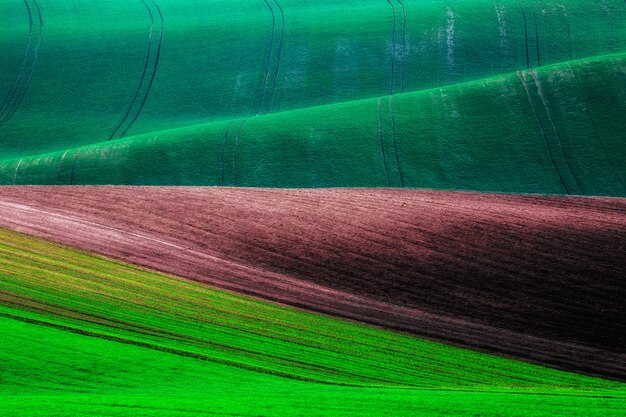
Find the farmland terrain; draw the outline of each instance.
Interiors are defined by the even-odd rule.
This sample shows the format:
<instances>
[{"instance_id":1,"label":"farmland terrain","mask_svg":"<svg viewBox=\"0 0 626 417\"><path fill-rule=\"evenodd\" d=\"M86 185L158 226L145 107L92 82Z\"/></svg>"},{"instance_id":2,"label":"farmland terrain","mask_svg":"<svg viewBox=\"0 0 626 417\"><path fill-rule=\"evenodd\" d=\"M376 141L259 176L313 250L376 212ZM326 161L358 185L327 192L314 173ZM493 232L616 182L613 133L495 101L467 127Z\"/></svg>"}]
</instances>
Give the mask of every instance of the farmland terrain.
<instances>
[{"instance_id":1,"label":"farmland terrain","mask_svg":"<svg viewBox=\"0 0 626 417\"><path fill-rule=\"evenodd\" d=\"M626 0L0 0L0 416L309 416L624 417L626 399Z\"/></svg>"},{"instance_id":2,"label":"farmland terrain","mask_svg":"<svg viewBox=\"0 0 626 417\"><path fill-rule=\"evenodd\" d=\"M0 184L50 184L205 185L280 187L412 187L507 192L626 196L623 116L626 112L626 4L618 0L587 1L491 0L422 1L346 0L337 1L263 0L124 1L76 2L13 0L0 5L0 16L11 23L0 30L0 47L11 52L0 56Z\"/></svg>"},{"instance_id":3,"label":"farmland terrain","mask_svg":"<svg viewBox=\"0 0 626 417\"><path fill-rule=\"evenodd\" d=\"M589 416L619 416L626 401L626 389L622 383L586 377L465 350L248 298L79 252L24 235L0 229L0 321L4 334L0 340L2 369L0 412L4 415L229 415L286 415L300 409L318 415L379 415L393 409L395 415L442 414L499 416L514 415L549 416L579 407Z\"/></svg>"},{"instance_id":4,"label":"farmland terrain","mask_svg":"<svg viewBox=\"0 0 626 417\"><path fill-rule=\"evenodd\" d=\"M522 196L398 190L277 190L229 188L127 187L6 187L0 189L0 225L231 290L313 310L566 369L626 379L626 320L623 304L626 293L624 264L618 261L626 246L626 203L623 199Z\"/></svg>"}]
</instances>

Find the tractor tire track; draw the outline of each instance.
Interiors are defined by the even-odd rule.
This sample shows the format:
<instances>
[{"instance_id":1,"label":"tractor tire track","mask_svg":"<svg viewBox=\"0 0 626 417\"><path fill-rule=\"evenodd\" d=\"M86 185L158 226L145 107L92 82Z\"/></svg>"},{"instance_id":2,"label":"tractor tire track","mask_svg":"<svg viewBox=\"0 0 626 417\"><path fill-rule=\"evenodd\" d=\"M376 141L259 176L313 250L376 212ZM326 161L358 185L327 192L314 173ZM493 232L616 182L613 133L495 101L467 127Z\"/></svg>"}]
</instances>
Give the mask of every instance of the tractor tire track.
<instances>
[{"instance_id":1,"label":"tractor tire track","mask_svg":"<svg viewBox=\"0 0 626 417\"><path fill-rule=\"evenodd\" d=\"M21 160L19 161L14 172L13 183L13 185L16 185L16 182L18 171L23 161L23 159L19 159Z\"/></svg>"},{"instance_id":2,"label":"tractor tire track","mask_svg":"<svg viewBox=\"0 0 626 417\"><path fill-rule=\"evenodd\" d=\"M529 72L533 78L537 89L538 95L543 105L549 120L552 126L556 136L558 147L565 163L572 178L573 178L576 185L578 194L581 194L582 192L580 185L577 179L566 155L564 149L560 134L555 122L551 114L550 108L544 93L539 79L537 74L535 70L530 70Z\"/></svg>"},{"instance_id":3,"label":"tractor tire track","mask_svg":"<svg viewBox=\"0 0 626 417\"><path fill-rule=\"evenodd\" d=\"M69 149L63 153L63 154L58 165L57 172L56 186L57 185L59 185L60 181L60 174L63 163L67 153L69 152Z\"/></svg>"},{"instance_id":4,"label":"tractor tire track","mask_svg":"<svg viewBox=\"0 0 626 417\"><path fill-rule=\"evenodd\" d=\"M266 93L271 63L271 59L273 48L273 44L276 24L275 19L275 13L268 0L263 0L270 12L272 17L272 22L270 38L268 49L268 53L265 67L263 83L262 88L262 93L258 108L257 115L261 114L263 108L263 104L265 100Z\"/></svg>"},{"instance_id":5,"label":"tractor tire track","mask_svg":"<svg viewBox=\"0 0 626 417\"><path fill-rule=\"evenodd\" d=\"M139 95L141 89L143 85L148 68L150 60L151 53L153 40L154 22L153 18L152 13L145 0L141 0L148 13L150 17L151 23L149 34L149 39L146 58L138 86L126 112L124 114L122 118L116 126L114 130L110 135L109 140L113 139L121 127L129 117Z\"/></svg>"},{"instance_id":6,"label":"tractor tire track","mask_svg":"<svg viewBox=\"0 0 626 417\"><path fill-rule=\"evenodd\" d=\"M239 127L237 133L235 140L233 154L233 186L237 186L237 149L240 137L241 132L248 119L249 118L245 118Z\"/></svg>"},{"instance_id":7,"label":"tractor tire track","mask_svg":"<svg viewBox=\"0 0 626 417\"><path fill-rule=\"evenodd\" d=\"M109 137L109 141L113 139L127 121L131 114L135 106L146 81L148 70L150 66L150 62L152 57L152 51L154 40L155 22L154 15L149 5L146 0L141 0L150 18L150 25L147 52L143 69L136 91L126 111ZM163 28L163 17L157 4L152 0L151 1L157 7L161 21L160 34L157 49L156 57L154 61L152 74L145 94L134 116L124 129L119 138L124 137L127 132L135 122L139 116L144 106L151 88L157 70L162 42Z\"/></svg>"},{"instance_id":8,"label":"tractor tire track","mask_svg":"<svg viewBox=\"0 0 626 417\"><path fill-rule=\"evenodd\" d=\"M281 28L277 59L276 60L275 70L273 78L272 89L271 97L268 110L271 113L276 92L276 88L279 71L283 49L284 39L285 19L284 12L281 6L277 0L273 0L276 5L279 9L281 16Z\"/></svg>"},{"instance_id":9,"label":"tractor tire track","mask_svg":"<svg viewBox=\"0 0 626 417\"><path fill-rule=\"evenodd\" d=\"M164 26L164 20L163 15L160 8L155 0L151 0L152 4L154 5L157 10L159 16L160 22L160 27L158 44L154 64L146 91L142 101L136 114L122 134L121 137L124 137L127 132L133 125L136 121L140 115L144 107L148 97L151 91L158 68L162 46ZM150 14L151 18L154 23L153 17L151 12Z\"/></svg>"},{"instance_id":10,"label":"tractor tire track","mask_svg":"<svg viewBox=\"0 0 626 417\"><path fill-rule=\"evenodd\" d=\"M4 111L4 117L0 116L0 127L11 118L19 108L24 98L30 87L37 65L42 42L44 25L40 6L36 0L32 0L35 6L35 10L37 11L39 26L37 43L33 54L29 74L24 86L20 89L19 85L21 81L21 78L18 82L18 86L15 91L15 93L6 107ZM28 7L30 26L34 25L32 18L32 10Z\"/></svg>"},{"instance_id":11,"label":"tractor tire track","mask_svg":"<svg viewBox=\"0 0 626 417\"><path fill-rule=\"evenodd\" d=\"M557 165L552 152L547 135L546 131L543 125L540 120L535 104L532 100L532 96L524 75L522 72L518 72L517 74L524 87L536 121L539 125L546 148L552 164L559 179L563 190L567 194L571 194Z\"/></svg>"},{"instance_id":12,"label":"tractor tire track","mask_svg":"<svg viewBox=\"0 0 626 417\"><path fill-rule=\"evenodd\" d=\"M534 23L535 31L537 59L537 67L541 67L540 46L539 36L538 25L538 20L535 12L531 5L530 7L529 5L532 14Z\"/></svg>"},{"instance_id":13,"label":"tractor tire track","mask_svg":"<svg viewBox=\"0 0 626 417\"><path fill-rule=\"evenodd\" d=\"M529 69L530 67L529 48L528 27L527 19L526 14L523 8L519 2L518 0L517 2L518 6L523 18L524 28L525 44L526 64L526 68Z\"/></svg>"},{"instance_id":14,"label":"tractor tire track","mask_svg":"<svg viewBox=\"0 0 626 417\"><path fill-rule=\"evenodd\" d=\"M383 136L383 125L382 114L381 103L382 99L379 97L377 102L378 106L379 124L380 144L381 148L381 152L384 165L385 175L386 175L387 187L391 186L388 168L387 164L387 160L385 152Z\"/></svg>"},{"instance_id":15,"label":"tractor tire track","mask_svg":"<svg viewBox=\"0 0 626 417\"><path fill-rule=\"evenodd\" d=\"M390 5L392 12L393 21L392 26L392 34L391 57L391 64L390 85L390 95L393 95L394 91L395 68L396 42L396 13L395 8L391 1L392 0L385 0Z\"/></svg>"},{"instance_id":16,"label":"tractor tire track","mask_svg":"<svg viewBox=\"0 0 626 417\"><path fill-rule=\"evenodd\" d=\"M29 27L28 40L26 46L24 50L22 62L21 62L19 71L7 95L4 100L0 106L0 122L2 119L2 117L10 105L18 89L27 65L28 58L32 42L33 32L33 24L32 13L29 5L27 0L23 0L27 10L29 22Z\"/></svg>"},{"instance_id":17,"label":"tractor tire track","mask_svg":"<svg viewBox=\"0 0 626 417\"><path fill-rule=\"evenodd\" d=\"M73 185L74 183L74 178L75 168L78 156L79 156L82 150L82 148L79 148L74 155L72 165L70 177L69 185Z\"/></svg>"}]
</instances>

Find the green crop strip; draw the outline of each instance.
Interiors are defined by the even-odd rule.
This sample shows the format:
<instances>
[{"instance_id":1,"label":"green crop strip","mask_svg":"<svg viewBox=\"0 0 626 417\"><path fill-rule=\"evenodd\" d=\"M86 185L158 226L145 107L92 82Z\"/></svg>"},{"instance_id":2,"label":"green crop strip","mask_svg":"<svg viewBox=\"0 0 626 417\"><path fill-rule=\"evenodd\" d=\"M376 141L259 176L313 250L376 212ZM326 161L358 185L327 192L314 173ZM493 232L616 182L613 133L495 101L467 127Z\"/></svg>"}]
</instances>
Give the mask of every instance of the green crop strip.
<instances>
[{"instance_id":1,"label":"green crop strip","mask_svg":"<svg viewBox=\"0 0 626 417\"><path fill-rule=\"evenodd\" d=\"M585 415L617 415L626 398L625 386L619 383L563 372L457 348L255 300L82 253L40 240L4 230L0 232L0 320L2 327L1 347L0 410L26 415L42 412L125 415L145 406L149 415L220 412L242 413L246 410L266 410L261 415L287 415L306 409L320 415L376 415L393 403L396 415L413 415L417 411L481 410L482 415L503 415L500 406L509 401L528 415L547 415L559 410L564 401L585 411Z\"/></svg>"}]
</instances>

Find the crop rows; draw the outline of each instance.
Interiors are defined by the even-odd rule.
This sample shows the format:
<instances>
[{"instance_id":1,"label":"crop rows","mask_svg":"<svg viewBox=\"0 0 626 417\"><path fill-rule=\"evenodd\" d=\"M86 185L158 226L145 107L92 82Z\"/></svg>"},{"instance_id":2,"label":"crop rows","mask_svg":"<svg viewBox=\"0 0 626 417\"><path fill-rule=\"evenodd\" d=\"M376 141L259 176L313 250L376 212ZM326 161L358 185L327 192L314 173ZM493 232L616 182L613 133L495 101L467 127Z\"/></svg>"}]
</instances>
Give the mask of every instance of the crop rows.
<instances>
[{"instance_id":1,"label":"crop rows","mask_svg":"<svg viewBox=\"0 0 626 417\"><path fill-rule=\"evenodd\" d=\"M0 224L224 288L322 312L494 352L500 352L552 366L623 378L625 322L622 309L624 267L614 261L620 257L626 209L621 199L522 197L414 191L354 190L278 190L175 188L55 188L52 194L45 188L5 188L0 191Z\"/></svg>"}]
</instances>

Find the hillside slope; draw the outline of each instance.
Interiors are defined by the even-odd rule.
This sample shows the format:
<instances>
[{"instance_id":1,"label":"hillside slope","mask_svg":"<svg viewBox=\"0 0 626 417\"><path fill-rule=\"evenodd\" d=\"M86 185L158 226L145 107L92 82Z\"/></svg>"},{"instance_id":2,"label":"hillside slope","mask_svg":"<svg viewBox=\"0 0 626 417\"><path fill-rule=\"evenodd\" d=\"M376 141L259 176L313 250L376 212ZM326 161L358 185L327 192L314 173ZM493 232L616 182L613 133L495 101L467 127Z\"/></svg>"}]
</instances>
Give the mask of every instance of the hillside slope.
<instances>
[{"instance_id":1,"label":"hillside slope","mask_svg":"<svg viewBox=\"0 0 626 417\"><path fill-rule=\"evenodd\" d=\"M626 8L620 0L558 2L551 0L455 0L444 2L436 0L239 0L235 2L228 0L103 0L98 2L45 0L9 0L0 5L0 95L2 114L0 121L0 148L4 155L18 157L48 152L115 138L205 122L354 100L450 84L575 59L626 51Z\"/></svg>"},{"instance_id":2,"label":"hillside slope","mask_svg":"<svg viewBox=\"0 0 626 417\"><path fill-rule=\"evenodd\" d=\"M625 266L620 261L626 246L626 201L617 199L537 197L399 190L288 190L126 187L5 187L0 189L0 225L225 288L309 309L557 367L626 380Z\"/></svg>"},{"instance_id":3,"label":"hillside slope","mask_svg":"<svg viewBox=\"0 0 626 417\"><path fill-rule=\"evenodd\" d=\"M380 186L460 189L484 191L626 196L626 157L622 116L626 111L626 90L612 87L626 84L626 55L621 54L553 66L444 88L300 110L253 118L199 125L87 146L34 157L15 159L0 163L0 181L5 184L55 184L218 185L289 187Z\"/></svg>"},{"instance_id":4,"label":"hillside slope","mask_svg":"<svg viewBox=\"0 0 626 417\"><path fill-rule=\"evenodd\" d=\"M3 364L0 382L0 411L5 415L221 415L379 415L393 409L393 415L446 414L498 416L523 414L534 416L562 415L573 407L588 416L618 416L626 400L625 384L571 374L447 346L331 318L311 314L220 291L71 250L26 236L0 229L0 323L4 332L0 342L0 358Z\"/></svg>"},{"instance_id":5,"label":"hillside slope","mask_svg":"<svg viewBox=\"0 0 626 417\"><path fill-rule=\"evenodd\" d=\"M0 30L0 90L0 184L227 185L273 187L416 187L533 193L626 196L626 157L622 116L625 112L626 3L616 0L562 2L549 0L356 1L248 0L243 1L197 0L181 3L173 0L107 1L69 4L52 0L16 0L0 5L0 16L9 23Z\"/></svg>"}]
</instances>

